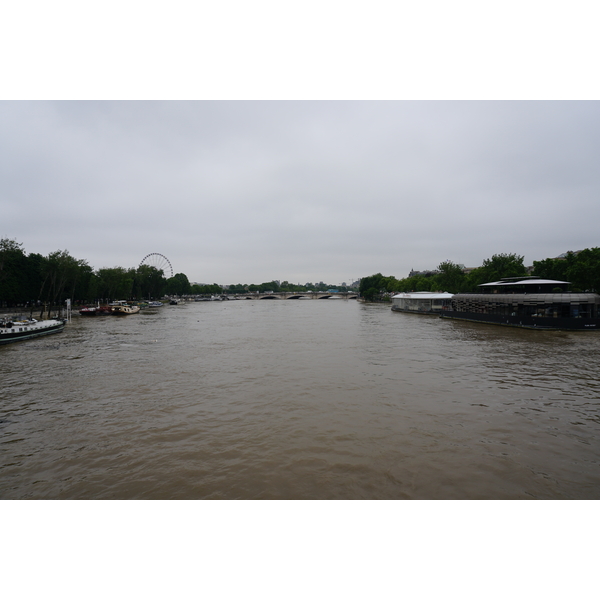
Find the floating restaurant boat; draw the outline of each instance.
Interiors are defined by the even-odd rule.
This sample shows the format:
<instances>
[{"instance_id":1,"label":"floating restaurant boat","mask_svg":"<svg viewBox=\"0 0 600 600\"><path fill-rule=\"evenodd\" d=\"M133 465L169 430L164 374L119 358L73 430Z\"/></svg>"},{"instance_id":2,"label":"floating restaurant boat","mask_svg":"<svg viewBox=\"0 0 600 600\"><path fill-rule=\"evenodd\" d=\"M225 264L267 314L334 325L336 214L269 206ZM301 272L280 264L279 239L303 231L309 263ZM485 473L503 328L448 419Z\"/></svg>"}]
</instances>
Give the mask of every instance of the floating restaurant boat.
<instances>
[{"instance_id":1,"label":"floating restaurant boat","mask_svg":"<svg viewBox=\"0 0 600 600\"><path fill-rule=\"evenodd\" d=\"M32 319L12 321L6 317L0 321L0 344L5 344L37 337L62 332L67 321L66 319L52 319L39 321Z\"/></svg>"},{"instance_id":2,"label":"floating restaurant boat","mask_svg":"<svg viewBox=\"0 0 600 600\"><path fill-rule=\"evenodd\" d=\"M438 315L444 310L450 308L450 301L453 295L446 292L413 292L409 293L400 293L392 296L392 311L422 314L433 314Z\"/></svg>"},{"instance_id":3,"label":"floating restaurant boat","mask_svg":"<svg viewBox=\"0 0 600 600\"><path fill-rule=\"evenodd\" d=\"M600 294L568 292L569 282L545 279L537 277L514 277L479 285L480 292L455 294L452 298L450 308L441 312L440 317L535 329L590 330L600 330Z\"/></svg>"}]
</instances>

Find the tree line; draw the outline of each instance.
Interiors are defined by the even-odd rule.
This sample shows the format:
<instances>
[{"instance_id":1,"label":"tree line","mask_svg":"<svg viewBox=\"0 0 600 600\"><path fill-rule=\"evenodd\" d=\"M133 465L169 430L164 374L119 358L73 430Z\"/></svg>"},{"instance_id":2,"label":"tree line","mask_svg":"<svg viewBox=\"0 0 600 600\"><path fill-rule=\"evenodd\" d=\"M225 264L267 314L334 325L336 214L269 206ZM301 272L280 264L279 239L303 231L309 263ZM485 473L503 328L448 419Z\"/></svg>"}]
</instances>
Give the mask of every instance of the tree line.
<instances>
[{"instance_id":1,"label":"tree line","mask_svg":"<svg viewBox=\"0 0 600 600\"><path fill-rule=\"evenodd\" d=\"M287 281L272 280L272 281L259 284L234 284L227 286L228 293L237 294L242 294L246 292L257 292L262 293L270 291L275 292L301 292L316 291L320 292L327 291L331 289L335 289L339 291L347 291L348 286L335 286L331 284L327 284L323 282L315 283L308 282L304 284L293 284Z\"/></svg>"},{"instance_id":2,"label":"tree line","mask_svg":"<svg viewBox=\"0 0 600 600\"><path fill-rule=\"evenodd\" d=\"M76 304L125 299L154 299L171 294L188 293L191 287L185 274L179 273L170 278L165 278L163 271L147 265L127 269L122 267L104 268L94 270L85 260L72 257L67 250L57 250L45 256L35 253L26 254L22 244L10 239L0 239L0 307L48 305L53 306L61 306L68 297Z\"/></svg>"},{"instance_id":3,"label":"tree line","mask_svg":"<svg viewBox=\"0 0 600 600\"><path fill-rule=\"evenodd\" d=\"M127 269L122 267L94 269L84 260L73 257L65 250L57 250L45 256L35 253L26 254L21 243L8 239L0 239L0 307L48 305L60 306L68 297L76 304L125 299L156 299L168 295L182 296L190 294L203 295L223 294L224 288L218 284L191 285L186 274L178 273L170 278L165 278L163 271L147 265ZM479 284L507 277L525 276L529 274L523 262L524 257L513 254L497 254L485 260L480 267L465 272L461 266L450 261L442 261L435 272L399 279L378 273L362 279L359 288L360 295L368 300L386 299L391 293L417 291L475 292ZM589 248L576 253L569 252L562 258L534 261L532 274L540 277L571 282L573 291L600 291L600 248ZM226 287L227 293L238 294L248 292L286 292L327 291L333 287L343 292L348 289L320 282L301 285L274 280L257 284L233 284Z\"/></svg>"},{"instance_id":4,"label":"tree line","mask_svg":"<svg viewBox=\"0 0 600 600\"><path fill-rule=\"evenodd\" d=\"M438 291L453 293L475 292L480 284L495 281L505 277L514 277L532 275L544 278L571 282L573 291L589 291L600 292L600 248L595 247L583 250L577 253L569 252L563 257L533 262L533 270L529 273L523 262L525 257L514 254L497 254L483 261L481 266L466 272L461 266L450 261L444 261L438 265L437 270L427 275L420 275L399 279L378 273L362 279L359 288L360 295L370 301L389 299L390 294L399 292Z\"/></svg>"},{"instance_id":5,"label":"tree line","mask_svg":"<svg viewBox=\"0 0 600 600\"><path fill-rule=\"evenodd\" d=\"M26 254L21 243L3 237L0 241L0 308L20 306L61 306L68 297L75 305L116 300L128 300L157 299L164 296L213 295L228 293L328 290L333 286L324 283L297 285L276 280L259 284L233 284L225 288L218 284L191 284L184 273L178 273L169 279L165 277L163 271L147 265L141 265L136 268L113 267L94 270L85 260L72 257L67 250L58 250L45 256L35 253Z\"/></svg>"}]
</instances>

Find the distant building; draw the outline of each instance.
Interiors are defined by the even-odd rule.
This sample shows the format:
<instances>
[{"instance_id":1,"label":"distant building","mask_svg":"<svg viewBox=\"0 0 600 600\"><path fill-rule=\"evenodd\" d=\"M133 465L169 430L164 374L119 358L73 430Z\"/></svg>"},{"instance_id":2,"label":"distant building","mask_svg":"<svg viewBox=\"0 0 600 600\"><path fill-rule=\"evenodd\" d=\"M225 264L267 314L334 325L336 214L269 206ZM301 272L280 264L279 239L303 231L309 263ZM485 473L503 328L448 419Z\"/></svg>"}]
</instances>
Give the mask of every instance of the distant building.
<instances>
[{"instance_id":1,"label":"distant building","mask_svg":"<svg viewBox=\"0 0 600 600\"><path fill-rule=\"evenodd\" d=\"M581 252L582 252L582 250L578 250L576 251L568 251L557 256L554 260L564 260L566 259L568 254L570 253L576 256L577 255Z\"/></svg>"},{"instance_id":2,"label":"distant building","mask_svg":"<svg viewBox=\"0 0 600 600\"><path fill-rule=\"evenodd\" d=\"M435 275L439 273L440 272L436 270L432 270L416 271L412 269L411 270L408 276L409 277L418 277L416 276L425 277L429 277Z\"/></svg>"}]
</instances>

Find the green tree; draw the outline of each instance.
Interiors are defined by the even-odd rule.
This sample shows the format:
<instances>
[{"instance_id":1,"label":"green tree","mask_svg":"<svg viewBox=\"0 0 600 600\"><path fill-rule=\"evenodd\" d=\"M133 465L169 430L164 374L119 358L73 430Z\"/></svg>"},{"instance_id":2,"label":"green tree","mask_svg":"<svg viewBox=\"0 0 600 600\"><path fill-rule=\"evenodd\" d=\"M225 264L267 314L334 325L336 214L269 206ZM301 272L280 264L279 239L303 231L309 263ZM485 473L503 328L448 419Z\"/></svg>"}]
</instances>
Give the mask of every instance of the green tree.
<instances>
[{"instance_id":1,"label":"green tree","mask_svg":"<svg viewBox=\"0 0 600 600\"><path fill-rule=\"evenodd\" d=\"M411 291L431 291L432 286L435 282L433 277L420 276L417 276L409 278L412 284Z\"/></svg>"},{"instance_id":2,"label":"green tree","mask_svg":"<svg viewBox=\"0 0 600 600\"><path fill-rule=\"evenodd\" d=\"M458 293L464 289L465 283L465 274L460 266L450 261L443 261L438 267L439 272L435 277L436 288L451 293Z\"/></svg>"},{"instance_id":3,"label":"green tree","mask_svg":"<svg viewBox=\"0 0 600 600\"><path fill-rule=\"evenodd\" d=\"M378 298L385 285L384 278L381 273L375 273L377 274L362 278L359 287L359 294L368 301L372 301Z\"/></svg>"},{"instance_id":4,"label":"green tree","mask_svg":"<svg viewBox=\"0 0 600 600\"><path fill-rule=\"evenodd\" d=\"M40 254L33 253L28 255L26 263L24 266L23 277L24 278L21 289L21 299L29 302L33 305L39 300L42 287L43 277L42 279L43 266L45 262L45 257Z\"/></svg>"},{"instance_id":5,"label":"green tree","mask_svg":"<svg viewBox=\"0 0 600 600\"><path fill-rule=\"evenodd\" d=\"M157 298L161 297L166 286L167 281L164 277L163 271L149 265L142 264L136 269L134 279L134 290L136 297L140 299L144 298L149 299Z\"/></svg>"},{"instance_id":6,"label":"green tree","mask_svg":"<svg viewBox=\"0 0 600 600\"><path fill-rule=\"evenodd\" d=\"M42 283L40 291L40 299L45 301L49 304L49 309L58 305L62 305L66 298L73 298L80 275L85 272L89 272L90 268L85 261L76 259L69 254L67 250L62 251L58 250L49 254L41 264L42 278Z\"/></svg>"},{"instance_id":7,"label":"green tree","mask_svg":"<svg viewBox=\"0 0 600 600\"><path fill-rule=\"evenodd\" d=\"M560 259L547 258L541 261L534 261L533 264L534 269L532 274L536 276L548 279L561 280L565 280L567 276L566 272L568 265L566 260Z\"/></svg>"},{"instance_id":8,"label":"green tree","mask_svg":"<svg viewBox=\"0 0 600 600\"><path fill-rule=\"evenodd\" d=\"M200 285L196 284L191 287L191 294L208 295L220 294L224 292L221 286L215 283L211 285Z\"/></svg>"},{"instance_id":9,"label":"green tree","mask_svg":"<svg viewBox=\"0 0 600 600\"><path fill-rule=\"evenodd\" d=\"M167 279L165 288L167 294L180 296L190 294L192 290L191 285L186 275L182 273L176 273L172 278Z\"/></svg>"},{"instance_id":10,"label":"green tree","mask_svg":"<svg viewBox=\"0 0 600 600\"><path fill-rule=\"evenodd\" d=\"M364 290L361 295L368 301L373 301L380 298L381 295L380 290L374 287L370 287L370 288Z\"/></svg>"},{"instance_id":11,"label":"green tree","mask_svg":"<svg viewBox=\"0 0 600 600\"><path fill-rule=\"evenodd\" d=\"M14 240L4 238L0 240L0 306L5 305L14 305L22 302L23 298L23 272L26 262L26 256L22 248L22 245Z\"/></svg>"},{"instance_id":12,"label":"green tree","mask_svg":"<svg viewBox=\"0 0 600 600\"><path fill-rule=\"evenodd\" d=\"M87 282L87 286L83 295L81 299L88 302L94 301L94 302L101 298L100 287L101 287L100 278L96 272L92 272Z\"/></svg>"},{"instance_id":13,"label":"green tree","mask_svg":"<svg viewBox=\"0 0 600 600\"><path fill-rule=\"evenodd\" d=\"M111 268L103 268L98 271L100 297L109 300L128 299L132 296L132 292L135 270L127 270L122 267L115 267Z\"/></svg>"},{"instance_id":14,"label":"green tree","mask_svg":"<svg viewBox=\"0 0 600 600\"><path fill-rule=\"evenodd\" d=\"M498 254L484 260L482 266L472 271L467 277L467 287L472 290L476 290L478 285L489 282L497 281L503 278L525 276L527 275L527 271L523 263L524 257L513 254Z\"/></svg>"},{"instance_id":15,"label":"green tree","mask_svg":"<svg viewBox=\"0 0 600 600\"><path fill-rule=\"evenodd\" d=\"M24 252L22 248L22 244L17 242L16 240L11 240L7 238L2 238L0 241L0 284L8 274L8 262L12 256L23 255L24 257Z\"/></svg>"},{"instance_id":16,"label":"green tree","mask_svg":"<svg viewBox=\"0 0 600 600\"><path fill-rule=\"evenodd\" d=\"M386 291L390 293L394 292L399 291L400 285L400 281L393 276L389 276L387 277L383 277L381 283Z\"/></svg>"},{"instance_id":17,"label":"green tree","mask_svg":"<svg viewBox=\"0 0 600 600\"><path fill-rule=\"evenodd\" d=\"M581 290L600 291L600 248L596 247L583 250L576 255L573 253L568 253L566 259L566 279L572 283L573 287Z\"/></svg>"},{"instance_id":18,"label":"green tree","mask_svg":"<svg viewBox=\"0 0 600 600\"><path fill-rule=\"evenodd\" d=\"M277 280L272 280L272 281L261 284L263 291L268 291L279 292L280 290L280 284Z\"/></svg>"}]
</instances>

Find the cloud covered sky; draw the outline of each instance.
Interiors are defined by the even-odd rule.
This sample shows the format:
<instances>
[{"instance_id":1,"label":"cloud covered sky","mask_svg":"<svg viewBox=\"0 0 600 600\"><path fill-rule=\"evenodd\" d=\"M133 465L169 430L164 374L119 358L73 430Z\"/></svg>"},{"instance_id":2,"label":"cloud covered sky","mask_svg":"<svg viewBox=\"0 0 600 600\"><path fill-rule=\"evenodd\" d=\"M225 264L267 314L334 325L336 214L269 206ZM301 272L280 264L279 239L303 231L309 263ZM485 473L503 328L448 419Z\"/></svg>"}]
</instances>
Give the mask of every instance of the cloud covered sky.
<instances>
[{"instance_id":1,"label":"cloud covered sky","mask_svg":"<svg viewBox=\"0 0 600 600\"><path fill-rule=\"evenodd\" d=\"M507 252L524 255L526 264L570 250L599 246L600 198L600 104L595 101L5 101L0 103L0 235L22 242L26 251L44 254L64 248L94 267L135 266L151 251L167 255L176 272L185 272L191 281L230 284L279 280L339 283L377 272L404 278L411 269L434 269L443 259L476 267L493 254Z\"/></svg>"}]
</instances>

